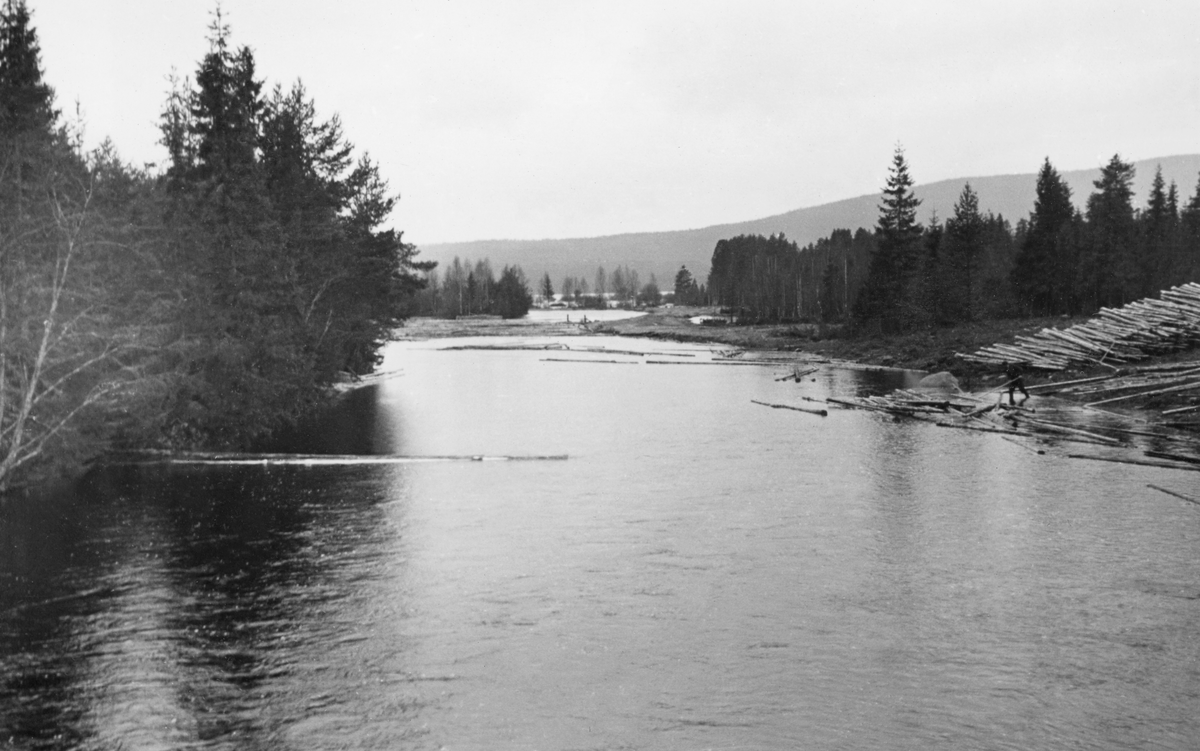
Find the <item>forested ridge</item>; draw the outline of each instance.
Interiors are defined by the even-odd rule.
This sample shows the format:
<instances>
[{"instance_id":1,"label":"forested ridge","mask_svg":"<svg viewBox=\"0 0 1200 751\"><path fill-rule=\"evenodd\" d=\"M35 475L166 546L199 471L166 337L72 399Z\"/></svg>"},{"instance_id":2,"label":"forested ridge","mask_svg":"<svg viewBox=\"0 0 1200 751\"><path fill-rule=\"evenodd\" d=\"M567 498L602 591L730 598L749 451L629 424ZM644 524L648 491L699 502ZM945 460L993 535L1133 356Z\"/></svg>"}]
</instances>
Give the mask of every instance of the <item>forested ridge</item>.
<instances>
[{"instance_id":1,"label":"forested ridge","mask_svg":"<svg viewBox=\"0 0 1200 751\"><path fill-rule=\"evenodd\" d=\"M1014 227L1007 218L980 210L978 197L967 182L950 216L923 225L916 220L919 204L903 151L897 148L881 198L878 221L873 230L836 230L830 237L801 248L783 236L740 235L716 243L708 283L709 301L732 310L743 322L815 321L851 323L860 332L895 333L982 319L1053 315L1084 315L1154 294L1161 289L1200 279L1200 179L1186 204L1176 183L1167 184L1158 170L1144 205L1138 206L1133 193L1134 166L1115 155L1103 168L1083 211L1075 209L1069 187L1047 157L1038 173L1035 205Z\"/></svg>"},{"instance_id":2,"label":"forested ridge","mask_svg":"<svg viewBox=\"0 0 1200 751\"><path fill-rule=\"evenodd\" d=\"M373 160L353 148L336 116L322 120L301 84L266 89L249 47L235 47L218 9L209 32L210 48L191 78L174 78L161 115L161 135L168 158L162 170L137 169L122 162L113 143L85 151L78 124L64 119L43 76L36 31L23 1L7 2L0 16L0 490L65 472L108 447L244 448L321 404L336 381L369 372L432 265L418 260L416 249L385 224L396 200Z\"/></svg>"}]
</instances>

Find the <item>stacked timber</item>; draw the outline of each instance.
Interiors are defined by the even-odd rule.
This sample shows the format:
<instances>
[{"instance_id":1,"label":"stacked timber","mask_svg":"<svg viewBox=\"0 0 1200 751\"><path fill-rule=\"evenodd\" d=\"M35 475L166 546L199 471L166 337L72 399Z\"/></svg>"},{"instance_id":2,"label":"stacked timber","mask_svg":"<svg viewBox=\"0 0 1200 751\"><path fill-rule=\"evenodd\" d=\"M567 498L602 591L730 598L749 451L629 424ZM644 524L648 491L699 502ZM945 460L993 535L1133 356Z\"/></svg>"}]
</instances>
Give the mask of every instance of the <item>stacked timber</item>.
<instances>
[{"instance_id":1,"label":"stacked timber","mask_svg":"<svg viewBox=\"0 0 1200 751\"><path fill-rule=\"evenodd\" d=\"M1046 328L1032 336L1017 336L1015 344L997 344L983 348L972 354L959 354L966 361L992 365L1025 364L1042 370L1059 371L1075 366L1100 364L1112 367L1140 361L1154 355L1180 351L1200 344L1200 283L1193 282L1162 291L1159 299L1148 298L1117 308L1104 308L1088 322L1063 329Z\"/></svg>"}]
</instances>

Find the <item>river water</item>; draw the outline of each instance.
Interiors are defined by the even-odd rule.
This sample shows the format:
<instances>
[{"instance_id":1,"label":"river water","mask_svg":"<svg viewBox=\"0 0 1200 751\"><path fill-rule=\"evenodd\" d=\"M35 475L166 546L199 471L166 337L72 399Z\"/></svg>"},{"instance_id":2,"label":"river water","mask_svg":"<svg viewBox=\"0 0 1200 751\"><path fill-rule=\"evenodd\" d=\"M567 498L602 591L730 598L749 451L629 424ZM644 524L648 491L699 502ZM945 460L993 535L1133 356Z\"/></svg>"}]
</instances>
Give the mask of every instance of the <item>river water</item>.
<instances>
[{"instance_id":1,"label":"river water","mask_svg":"<svg viewBox=\"0 0 1200 751\"><path fill-rule=\"evenodd\" d=\"M826 417L761 407L750 400L820 406L799 399L899 387L904 375L824 368L800 383L776 381L784 367L648 364L650 359L700 363L710 352L684 345L579 337L530 344L569 345L573 350L446 350L449 346L500 341L396 342L383 368L401 375L353 393L302 449L341 454L568 456L565 460L423 462L326 466L141 467L107 471L84 492L39 506L9 508L0 519L0 739L29 748L218 749L1192 749L1200 737L1200 509L1149 489L1146 483L1192 483L1196 475L1038 455L997 437L838 409ZM578 351L603 346L668 353L646 357Z\"/></svg>"}]
</instances>

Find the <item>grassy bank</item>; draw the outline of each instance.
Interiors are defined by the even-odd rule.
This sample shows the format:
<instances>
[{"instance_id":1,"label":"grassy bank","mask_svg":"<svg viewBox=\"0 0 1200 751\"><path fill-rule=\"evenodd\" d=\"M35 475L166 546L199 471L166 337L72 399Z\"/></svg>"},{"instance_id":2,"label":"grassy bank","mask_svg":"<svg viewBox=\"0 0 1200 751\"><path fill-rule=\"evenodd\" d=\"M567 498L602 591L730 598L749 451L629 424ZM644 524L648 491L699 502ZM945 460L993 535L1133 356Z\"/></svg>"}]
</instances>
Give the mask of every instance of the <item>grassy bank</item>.
<instances>
[{"instance_id":1,"label":"grassy bank","mask_svg":"<svg viewBox=\"0 0 1200 751\"><path fill-rule=\"evenodd\" d=\"M1014 319L977 322L946 328L896 335L850 336L841 327L810 324L713 325L695 325L688 320L698 315L713 315L712 309L679 307L657 310L643 317L612 322L605 325L602 330L621 335L671 339L680 341L717 342L749 349L800 351L837 359L850 360L867 364L935 371L946 370L962 375L980 372L979 367L960 361L956 352L972 352L980 347L1003 341L1011 341L1014 336L1034 332L1048 326L1062 326L1066 320L1061 318Z\"/></svg>"}]
</instances>

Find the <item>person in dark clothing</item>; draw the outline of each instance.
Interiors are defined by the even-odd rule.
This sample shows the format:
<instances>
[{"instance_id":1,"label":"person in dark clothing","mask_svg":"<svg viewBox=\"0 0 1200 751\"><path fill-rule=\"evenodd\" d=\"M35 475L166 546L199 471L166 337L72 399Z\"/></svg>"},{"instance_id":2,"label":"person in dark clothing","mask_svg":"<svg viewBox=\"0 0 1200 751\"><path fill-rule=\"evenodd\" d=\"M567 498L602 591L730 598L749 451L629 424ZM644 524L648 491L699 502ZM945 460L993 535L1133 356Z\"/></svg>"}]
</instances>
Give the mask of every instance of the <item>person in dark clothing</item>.
<instances>
[{"instance_id":1,"label":"person in dark clothing","mask_svg":"<svg viewBox=\"0 0 1200 751\"><path fill-rule=\"evenodd\" d=\"M1026 365L1025 363L1007 362L1005 368L1005 375L1007 382L1005 386L1008 392L1010 405L1015 405L1014 392L1019 389L1023 395L1023 401L1029 398L1029 394L1025 387L1024 380L1024 376Z\"/></svg>"}]
</instances>

